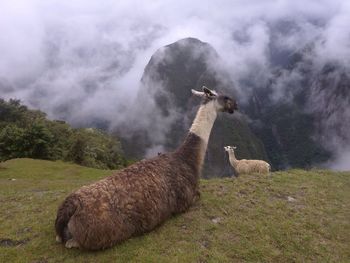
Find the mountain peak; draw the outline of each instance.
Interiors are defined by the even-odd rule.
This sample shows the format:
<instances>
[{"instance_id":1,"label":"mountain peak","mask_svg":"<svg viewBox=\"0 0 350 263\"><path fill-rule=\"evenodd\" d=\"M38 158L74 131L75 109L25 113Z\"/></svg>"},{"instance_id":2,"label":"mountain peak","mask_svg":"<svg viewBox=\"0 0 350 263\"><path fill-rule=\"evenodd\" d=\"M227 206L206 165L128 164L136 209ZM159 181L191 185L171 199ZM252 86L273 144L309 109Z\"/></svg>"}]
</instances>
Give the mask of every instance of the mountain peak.
<instances>
[{"instance_id":1,"label":"mountain peak","mask_svg":"<svg viewBox=\"0 0 350 263\"><path fill-rule=\"evenodd\" d=\"M153 152L161 148L167 151L175 149L179 144L186 133L194 117L198 103L191 94L191 89L199 89L204 85L227 94L234 93L232 83L215 67L221 63L220 57L211 45L195 38L185 38L159 49L151 58L145 69L142 79L142 86L139 92L136 105L143 105L141 114L146 114L145 119L152 120L145 125L145 129L141 134L140 138L133 137L129 146L125 149L133 155L134 145L145 145L144 149L137 148L137 155L141 152ZM264 147L251 132L246 122L229 116L220 116L217 120L209 142L205 166L203 171L205 175L215 174L218 176L231 175L230 168L225 158L224 146L234 143L241 148L241 157L250 157L266 159ZM145 109L147 104L151 109L148 116Z\"/></svg>"},{"instance_id":2,"label":"mountain peak","mask_svg":"<svg viewBox=\"0 0 350 263\"><path fill-rule=\"evenodd\" d=\"M211 47L210 43L204 42L196 38L191 37L187 37L179 40L171 44L164 46L166 47L170 47L176 45L189 45L202 46L206 46Z\"/></svg>"}]
</instances>

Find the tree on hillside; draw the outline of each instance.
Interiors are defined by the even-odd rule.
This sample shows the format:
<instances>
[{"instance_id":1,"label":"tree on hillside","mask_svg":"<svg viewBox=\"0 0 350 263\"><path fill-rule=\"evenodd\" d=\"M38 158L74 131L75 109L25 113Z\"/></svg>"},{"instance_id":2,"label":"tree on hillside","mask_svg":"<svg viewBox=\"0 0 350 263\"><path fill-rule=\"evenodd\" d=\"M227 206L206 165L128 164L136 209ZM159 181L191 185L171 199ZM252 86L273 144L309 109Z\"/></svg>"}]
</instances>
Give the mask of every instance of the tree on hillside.
<instances>
[{"instance_id":1,"label":"tree on hillside","mask_svg":"<svg viewBox=\"0 0 350 263\"><path fill-rule=\"evenodd\" d=\"M53 136L49 130L41 123L33 123L25 133L24 138L26 150L28 157L40 159L54 159L53 146Z\"/></svg>"},{"instance_id":2,"label":"tree on hillside","mask_svg":"<svg viewBox=\"0 0 350 263\"><path fill-rule=\"evenodd\" d=\"M4 128L0 130L0 161L4 161L9 159L16 158L26 157L24 150L25 141L24 140L24 133L25 133L24 129L20 128L15 125L11 124L9 124Z\"/></svg>"},{"instance_id":3,"label":"tree on hillside","mask_svg":"<svg viewBox=\"0 0 350 263\"><path fill-rule=\"evenodd\" d=\"M114 169L125 166L126 162L118 139L100 131L95 129L74 129L63 121L53 121L46 119L46 114L37 110L30 110L25 106L21 105L20 100L12 100L6 101L0 98L0 161L16 158L30 158L54 160L60 159L91 167Z\"/></svg>"},{"instance_id":4,"label":"tree on hillside","mask_svg":"<svg viewBox=\"0 0 350 263\"><path fill-rule=\"evenodd\" d=\"M54 159L52 151L53 137L49 130L43 125L38 123L33 123L28 129L24 129L12 124L8 125L0 131L0 160L6 160L14 158L21 158L26 157L42 159Z\"/></svg>"},{"instance_id":5,"label":"tree on hillside","mask_svg":"<svg viewBox=\"0 0 350 263\"><path fill-rule=\"evenodd\" d=\"M101 131L94 129L88 128L90 129L80 129L75 133L73 137L73 141L69 152L67 156L67 159L79 164L92 167L115 169L126 165L126 161L122 154L121 146L117 140L112 138Z\"/></svg>"}]
</instances>

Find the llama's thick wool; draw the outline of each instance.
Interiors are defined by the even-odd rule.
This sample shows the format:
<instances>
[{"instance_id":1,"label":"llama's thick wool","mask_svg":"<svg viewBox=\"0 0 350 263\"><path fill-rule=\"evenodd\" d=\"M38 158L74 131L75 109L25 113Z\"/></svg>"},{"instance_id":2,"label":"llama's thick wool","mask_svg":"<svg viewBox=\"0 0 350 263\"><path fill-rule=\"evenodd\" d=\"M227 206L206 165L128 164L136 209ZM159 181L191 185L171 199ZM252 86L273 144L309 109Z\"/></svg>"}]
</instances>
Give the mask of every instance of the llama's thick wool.
<instances>
[{"instance_id":1,"label":"llama's thick wool","mask_svg":"<svg viewBox=\"0 0 350 263\"><path fill-rule=\"evenodd\" d=\"M201 148L202 141L198 136L190 133L182 147L178 151L168 154L163 154L159 157L139 162L115 174L88 186L84 186L68 196L57 212L56 232L66 241L72 236L82 248L94 249L107 248L134 235L148 232L171 215L186 211L192 204L198 194L198 179L200 174L199 165L200 160L192 148ZM65 236L65 228L68 223L70 235Z\"/></svg>"},{"instance_id":2,"label":"llama's thick wool","mask_svg":"<svg viewBox=\"0 0 350 263\"><path fill-rule=\"evenodd\" d=\"M238 174L257 173L268 174L270 171L270 166L267 162L260 160L248 160L242 159L244 160L240 160L234 165L233 165Z\"/></svg>"}]
</instances>

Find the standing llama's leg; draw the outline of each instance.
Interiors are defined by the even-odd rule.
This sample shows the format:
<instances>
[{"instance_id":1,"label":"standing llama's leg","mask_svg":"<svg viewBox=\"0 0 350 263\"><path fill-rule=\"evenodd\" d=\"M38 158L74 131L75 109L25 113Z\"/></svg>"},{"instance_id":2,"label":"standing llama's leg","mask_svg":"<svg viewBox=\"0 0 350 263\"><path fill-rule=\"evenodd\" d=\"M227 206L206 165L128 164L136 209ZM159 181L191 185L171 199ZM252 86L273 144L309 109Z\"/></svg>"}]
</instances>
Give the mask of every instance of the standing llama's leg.
<instances>
[{"instance_id":1,"label":"standing llama's leg","mask_svg":"<svg viewBox=\"0 0 350 263\"><path fill-rule=\"evenodd\" d=\"M193 204L194 204L200 200L200 198L201 194L200 194L199 190L196 190L196 192L193 198Z\"/></svg>"}]
</instances>

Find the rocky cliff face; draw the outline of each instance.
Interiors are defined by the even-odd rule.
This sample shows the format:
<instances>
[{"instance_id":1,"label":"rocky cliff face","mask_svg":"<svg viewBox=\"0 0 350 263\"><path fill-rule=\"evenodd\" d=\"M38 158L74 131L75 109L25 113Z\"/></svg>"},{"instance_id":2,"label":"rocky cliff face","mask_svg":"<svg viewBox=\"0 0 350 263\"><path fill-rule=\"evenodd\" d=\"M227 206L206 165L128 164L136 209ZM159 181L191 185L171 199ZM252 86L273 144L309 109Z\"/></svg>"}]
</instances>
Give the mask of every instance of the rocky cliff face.
<instances>
[{"instance_id":1,"label":"rocky cliff face","mask_svg":"<svg viewBox=\"0 0 350 263\"><path fill-rule=\"evenodd\" d=\"M254 121L252 127L254 132L264 143L268 155L275 168L283 169L289 167L298 167L305 168L326 163L337 157L336 155L345 150L350 141L349 125L350 115L350 85L350 71L336 63L318 63L313 57L312 47L309 47L289 58L290 62L284 67L279 67L271 78L269 83L264 87L255 87L250 102L243 108ZM280 94L276 98L276 93Z\"/></svg>"},{"instance_id":2,"label":"rocky cliff face","mask_svg":"<svg viewBox=\"0 0 350 263\"><path fill-rule=\"evenodd\" d=\"M154 54L145 69L142 79L142 86L138 95L137 104L147 105L147 108L153 107L149 114L150 123L144 131L138 131L129 142L124 143L127 152L132 156L143 154L155 155L159 151L167 151L175 149L182 141L193 119L199 104L198 99L191 96L191 89L200 89L204 84L212 89L228 93L235 97L234 86L223 77L215 69L220 62L220 58L213 48L208 44L192 38L187 38L162 48ZM218 118L213 129L208 147L204 171L204 176L230 176L233 172L229 165L227 157L223 147L227 145L238 145L238 158L252 158L267 159L263 144L251 131L246 121L238 116L231 116L222 114ZM136 152L131 145L142 145ZM163 133L155 138L154 134Z\"/></svg>"},{"instance_id":3,"label":"rocky cliff face","mask_svg":"<svg viewBox=\"0 0 350 263\"><path fill-rule=\"evenodd\" d=\"M317 135L321 143L330 148L338 148L349 144L350 142L350 90L350 73L344 68L334 64L329 64L324 66L321 70L315 73L312 81L309 86L310 94L308 101L307 110L316 117Z\"/></svg>"}]
</instances>

